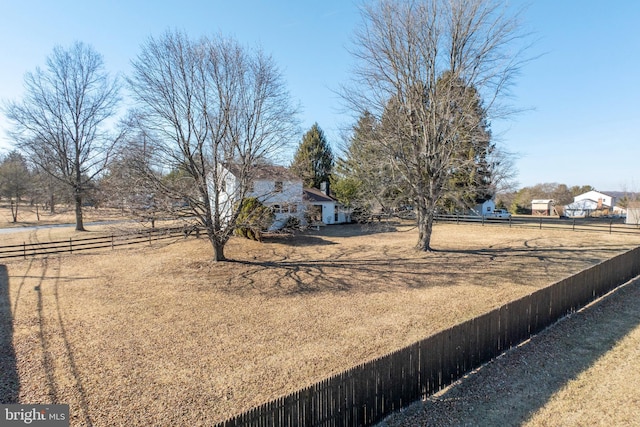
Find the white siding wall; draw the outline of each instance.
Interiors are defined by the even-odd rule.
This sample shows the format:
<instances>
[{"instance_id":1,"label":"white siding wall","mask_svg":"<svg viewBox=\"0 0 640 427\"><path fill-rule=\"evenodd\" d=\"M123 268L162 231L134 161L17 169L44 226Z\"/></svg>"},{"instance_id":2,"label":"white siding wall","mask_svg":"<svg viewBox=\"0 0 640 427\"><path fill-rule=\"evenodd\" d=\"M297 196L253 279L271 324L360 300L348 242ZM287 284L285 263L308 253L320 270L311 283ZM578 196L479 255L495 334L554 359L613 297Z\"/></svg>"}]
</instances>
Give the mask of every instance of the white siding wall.
<instances>
[{"instance_id":1,"label":"white siding wall","mask_svg":"<svg viewBox=\"0 0 640 427\"><path fill-rule=\"evenodd\" d=\"M627 214L625 222L627 224L636 225L640 225L640 208L628 208L627 210Z\"/></svg>"},{"instance_id":2,"label":"white siding wall","mask_svg":"<svg viewBox=\"0 0 640 427\"><path fill-rule=\"evenodd\" d=\"M221 205L221 214L224 222L224 217L230 217L233 207L233 205L236 201L236 196L238 189L238 184L235 176L222 167L220 173L224 182L223 187L225 191L221 191L219 197L219 202ZM211 211L214 212L214 204L215 202L213 198L215 195L213 184L210 179L209 184L210 203Z\"/></svg>"},{"instance_id":3,"label":"white siding wall","mask_svg":"<svg viewBox=\"0 0 640 427\"><path fill-rule=\"evenodd\" d=\"M286 220L290 216L296 216L302 221L304 217L304 207L302 198L303 192L302 181L281 181L281 191L276 191L276 180L257 180L253 185L253 191L247 193L247 197L255 197L265 205L271 207L277 205L281 208L275 211L276 220ZM220 193L220 203L224 206L222 210L223 216L230 216L233 205L237 201L238 197L239 184L235 176L223 168L221 172L225 175L224 182L225 191ZM210 185L210 194L213 195L213 185ZM210 202L213 208L214 201L213 198Z\"/></svg>"},{"instance_id":4,"label":"white siding wall","mask_svg":"<svg viewBox=\"0 0 640 427\"><path fill-rule=\"evenodd\" d=\"M320 206L322 209L322 222L326 224L332 224L336 223L335 216L335 202L313 202L312 205L315 206Z\"/></svg>"},{"instance_id":5,"label":"white siding wall","mask_svg":"<svg viewBox=\"0 0 640 427\"><path fill-rule=\"evenodd\" d=\"M248 194L249 197L255 197L265 205L274 208L275 218L276 223L283 223L291 216L298 218L302 223L304 220L304 207L302 198L303 192L302 181L278 181L260 180L253 183L253 191ZM277 191L276 182L282 182L281 191Z\"/></svg>"}]
</instances>

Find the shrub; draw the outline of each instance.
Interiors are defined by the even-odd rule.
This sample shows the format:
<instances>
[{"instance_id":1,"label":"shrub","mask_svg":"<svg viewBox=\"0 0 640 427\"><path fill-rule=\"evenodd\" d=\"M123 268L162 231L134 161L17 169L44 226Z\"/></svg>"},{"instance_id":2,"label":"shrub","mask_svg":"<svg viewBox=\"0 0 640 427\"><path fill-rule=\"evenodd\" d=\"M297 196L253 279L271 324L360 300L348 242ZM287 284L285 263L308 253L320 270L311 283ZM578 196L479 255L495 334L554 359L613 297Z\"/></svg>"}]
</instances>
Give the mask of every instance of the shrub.
<instances>
[{"instance_id":1,"label":"shrub","mask_svg":"<svg viewBox=\"0 0 640 427\"><path fill-rule=\"evenodd\" d=\"M236 222L235 234L253 240L262 241L262 232L268 228L274 220L275 216L271 209L265 206L255 197L252 197L243 199L239 215Z\"/></svg>"}]
</instances>

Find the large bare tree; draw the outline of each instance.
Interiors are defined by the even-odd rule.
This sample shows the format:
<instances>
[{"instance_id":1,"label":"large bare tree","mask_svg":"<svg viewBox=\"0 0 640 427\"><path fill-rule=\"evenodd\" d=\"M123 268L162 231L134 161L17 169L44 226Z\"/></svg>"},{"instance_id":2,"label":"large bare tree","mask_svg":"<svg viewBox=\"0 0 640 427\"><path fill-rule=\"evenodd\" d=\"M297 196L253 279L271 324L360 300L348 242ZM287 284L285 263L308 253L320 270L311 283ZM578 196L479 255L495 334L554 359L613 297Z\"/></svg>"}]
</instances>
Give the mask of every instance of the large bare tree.
<instances>
[{"instance_id":1,"label":"large bare tree","mask_svg":"<svg viewBox=\"0 0 640 427\"><path fill-rule=\"evenodd\" d=\"M140 109L138 119L150 137L148 154L153 157L142 162L155 168L146 174L155 190L186 202L192 214L205 229L214 251L214 261L225 260L224 248L233 231L256 166L277 155L282 148L289 144L296 129L295 112L281 74L271 58L261 51L244 48L232 39L217 37L194 40L179 32L168 32L158 38L150 38L132 64L134 71L129 83ZM173 171L176 178L168 182L157 171ZM229 174L232 170L237 186L230 186Z\"/></svg>"},{"instance_id":2,"label":"large bare tree","mask_svg":"<svg viewBox=\"0 0 640 427\"><path fill-rule=\"evenodd\" d=\"M506 111L500 101L507 91L510 83L522 64L522 49L517 16L508 14L508 8L503 2L491 0L381 0L362 4L362 24L356 34L353 52L356 62L354 84L344 90L345 100L360 115L368 111L380 124L370 139L390 163L396 178L400 179L415 207L419 232L418 249L429 252L435 210L440 200L446 196L455 173L470 168L466 163L477 160L465 154L465 147L474 146L473 138L487 138L483 128L486 124L485 113L493 117Z\"/></svg>"},{"instance_id":3,"label":"large bare tree","mask_svg":"<svg viewBox=\"0 0 640 427\"><path fill-rule=\"evenodd\" d=\"M94 178L103 171L115 146L120 139L120 135L111 135L109 122L118 112L120 84L116 78L112 78L105 69L102 56L91 47L77 41L68 50L57 45L46 61L46 69L39 68L25 75L25 94L22 102L8 102L4 111L13 125L11 134L20 150L26 152L31 160L42 170L64 183L72 192L75 205L76 230L84 231L82 208L84 195Z\"/></svg>"}]
</instances>

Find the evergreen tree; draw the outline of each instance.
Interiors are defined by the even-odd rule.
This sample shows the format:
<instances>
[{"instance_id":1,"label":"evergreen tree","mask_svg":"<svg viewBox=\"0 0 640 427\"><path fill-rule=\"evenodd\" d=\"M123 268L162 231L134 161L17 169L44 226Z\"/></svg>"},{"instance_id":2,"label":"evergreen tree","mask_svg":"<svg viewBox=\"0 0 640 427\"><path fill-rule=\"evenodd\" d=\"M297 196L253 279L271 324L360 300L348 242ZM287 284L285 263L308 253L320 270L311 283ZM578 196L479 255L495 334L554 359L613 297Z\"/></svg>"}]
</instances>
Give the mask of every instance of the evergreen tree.
<instances>
[{"instance_id":1,"label":"evergreen tree","mask_svg":"<svg viewBox=\"0 0 640 427\"><path fill-rule=\"evenodd\" d=\"M459 143L457 152L452 154L457 158L449 180L448 186L441 203L448 211L458 207L471 207L490 199L494 196L493 180L491 166L490 157L495 147L491 142L491 133L487 119L487 114L481 103L480 96L475 88L467 85L460 79L453 76L450 72L446 72L439 80L437 86L438 90L447 93L447 98L451 107L460 112L463 118L458 130Z\"/></svg>"},{"instance_id":2,"label":"evergreen tree","mask_svg":"<svg viewBox=\"0 0 640 427\"><path fill-rule=\"evenodd\" d=\"M294 157L291 167L292 172L302 179L304 187L320 188L321 183L325 182L329 182L334 163L334 159L332 151L321 129L316 122L304 136L301 143Z\"/></svg>"},{"instance_id":3,"label":"evergreen tree","mask_svg":"<svg viewBox=\"0 0 640 427\"><path fill-rule=\"evenodd\" d=\"M17 222L18 208L20 202L23 196L28 192L31 179L31 175L26 160L19 152L14 150L5 156L0 163L0 195L8 199L11 205L12 219L14 223Z\"/></svg>"}]
</instances>

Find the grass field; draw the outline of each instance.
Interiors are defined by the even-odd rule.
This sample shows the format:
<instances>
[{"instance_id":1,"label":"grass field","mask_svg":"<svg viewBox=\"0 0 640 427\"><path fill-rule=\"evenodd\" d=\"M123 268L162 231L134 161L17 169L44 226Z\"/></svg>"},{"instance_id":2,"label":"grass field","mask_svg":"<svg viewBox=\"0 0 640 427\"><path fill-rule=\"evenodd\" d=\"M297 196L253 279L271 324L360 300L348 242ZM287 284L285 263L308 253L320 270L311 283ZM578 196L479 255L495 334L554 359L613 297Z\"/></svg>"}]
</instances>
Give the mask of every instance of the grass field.
<instances>
[{"instance_id":1,"label":"grass field","mask_svg":"<svg viewBox=\"0 0 640 427\"><path fill-rule=\"evenodd\" d=\"M3 396L25 403L56 402L71 404L72 425L208 425L408 344L526 294L640 244L640 236L467 225L436 225L433 241L436 252L422 253L414 250L418 232L408 224L389 223L372 226L333 226L295 236L273 238L264 243L232 239L226 253L233 261L216 264L211 262L211 248L205 239L190 239L112 251L10 261L0 268L0 322L4 325L0 342L13 344L3 357ZM72 231L63 229L49 229L11 237L31 242L51 239Z\"/></svg>"},{"instance_id":2,"label":"grass field","mask_svg":"<svg viewBox=\"0 0 640 427\"><path fill-rule=\"evenodd\" d=\"M0 228L16 228L52 224L75 223L75 213L74 206L58 205L53 213L43 208L21 203L18 207L17 221L14 223L10 207L4 199L0 204ZM111 220L126 218L125 213L117 209L96 209L89 207L83 208L83 218L84 222Z\"/></svg>"}]
</instances>

